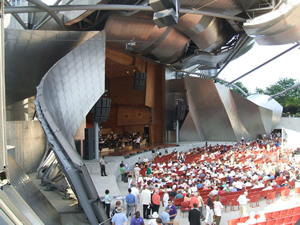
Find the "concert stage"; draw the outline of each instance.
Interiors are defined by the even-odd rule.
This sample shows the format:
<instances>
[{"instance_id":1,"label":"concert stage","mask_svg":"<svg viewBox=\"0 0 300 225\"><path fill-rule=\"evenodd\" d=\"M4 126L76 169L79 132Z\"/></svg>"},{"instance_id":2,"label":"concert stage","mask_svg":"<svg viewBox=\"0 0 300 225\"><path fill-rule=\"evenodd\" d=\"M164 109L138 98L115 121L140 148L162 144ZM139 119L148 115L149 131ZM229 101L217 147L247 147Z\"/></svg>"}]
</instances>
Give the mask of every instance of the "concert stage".
<instances>
[{"instance_id":1,"label":"concert stage","mask_svg":"<svg viewBox=\"0 0 300 225\"><path fill-rule=\"evenodd\" d=\"M153 143L155 144L150 144L146 146L142 146L139 148L138 149L133 147L134 146L126 146L121 148L117 147L113 149L105 148L102 149L101 154L103 156L124 156L124 157L137 154L137 153L141 153L149 150L155 148L161 149L179 146L176 144L171 144L157 143ZM170 151L169 152L170 154Z\"/></svg>"}]
</instances>

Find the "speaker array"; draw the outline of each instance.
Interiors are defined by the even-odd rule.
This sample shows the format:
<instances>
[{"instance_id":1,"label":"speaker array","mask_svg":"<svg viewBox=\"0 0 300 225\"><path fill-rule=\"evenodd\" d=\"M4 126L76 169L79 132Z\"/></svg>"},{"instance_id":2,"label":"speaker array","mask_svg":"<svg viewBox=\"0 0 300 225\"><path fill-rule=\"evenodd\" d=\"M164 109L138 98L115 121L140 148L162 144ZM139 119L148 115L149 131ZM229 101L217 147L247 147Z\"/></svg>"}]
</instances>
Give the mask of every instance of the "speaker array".
<instances>
[{"instance_id":1,"label":"speaker array","mask_svg":"<svg viewBox=\"0 0 300 225\"><path fill-rule=\"evenodd\" d=\"M145 89L146 83L146 73L136 72L134 78L134 88L132 89L142 91Z\"/></svg>"},{"instance_id":2,"label":"speaker array","mask_svg":"<svg viewBox=\"0 0 300 225\"><path fill-rule=\"evenodd\" d=\"M95 159L95 137L94 128L85 128L85 134L84 147L83 158L86 160L90 160Z\"/></svg>"},{"instance_id":3,"label":"speaker array","mask_svg":"<svg viewBox=\"0 0 300 225\"><path fill-rule=\"evenodd\" d=\"M94 110L94 121L97 122L106 122L108 119L110 111L111 105L111 99L107 98L100 98L96 104L95 103Z\"/></svg>"},{"instance_id":4,"label":"speaker array","mask_svg":"<svg viewBox=\"0 0 300 225\"><path fill-rule=\"evenodd\" d=\"M184 120L186 114L187 106L184 104L177 104L176 106L175 119L178 120Z\"/></svg>"}]
</instances>

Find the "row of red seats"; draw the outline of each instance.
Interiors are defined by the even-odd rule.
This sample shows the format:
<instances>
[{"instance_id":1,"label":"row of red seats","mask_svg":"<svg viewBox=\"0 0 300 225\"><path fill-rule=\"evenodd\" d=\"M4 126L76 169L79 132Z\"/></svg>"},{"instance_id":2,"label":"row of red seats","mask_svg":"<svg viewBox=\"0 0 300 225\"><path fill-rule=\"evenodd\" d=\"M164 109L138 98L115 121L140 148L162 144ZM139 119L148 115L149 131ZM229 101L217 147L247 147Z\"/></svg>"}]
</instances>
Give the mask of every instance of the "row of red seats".
<instances>
[{"instance_id":1,"label":"row of red seats","mask_svg":"<svg viewBox=\"0 0 300 225\"><path fill-rule=\"evenodd\" d=\"M259 225L283 225L281 224L289 225L293 225L297 223L297 222L300 218L300 207L296 207L290 209L275 211L267 213L265 213L266 221L267 222L262 222L256 223ZM236 225L239 223L245 223L249 218L249 216L245 217L243 217L229 220L228 223L228 225ZM260 216L258 215L254 216L257 218Z\"/></svg>"}]
</instances>

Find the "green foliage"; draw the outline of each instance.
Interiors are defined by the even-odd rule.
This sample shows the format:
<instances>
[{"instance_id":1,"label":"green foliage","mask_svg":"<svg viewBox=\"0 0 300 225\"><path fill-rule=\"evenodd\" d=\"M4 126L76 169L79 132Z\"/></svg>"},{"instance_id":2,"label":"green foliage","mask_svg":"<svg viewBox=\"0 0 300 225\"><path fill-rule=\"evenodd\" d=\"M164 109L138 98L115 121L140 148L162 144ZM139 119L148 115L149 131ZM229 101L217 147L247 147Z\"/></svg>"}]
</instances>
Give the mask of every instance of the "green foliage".
<instances>
[{"instance_id":1,"label":"green foliage","mask_svg":"<svg viewBox=\"0 0 300 225\"><path fill-rule=\"evenodd\" d=\"M298 87L287 92L280 96L276 96L274 99L280 103L283 107L283 112L287 114L295 114L300 113L300 87ZM265 93L267 95L272 95L277 94L283 91L296 85L297 83L295 79L289 78L283 78L273 85L270 85L270 86L266 88Z\"/></svg>"},{"instance_id":2,"label":"green foliage","mask_svg":"<svg viewBox=\"0 0 300 225\"><path fill-rule=\"evenodd\" d=\"M259 88L256 87L255 92L255 94L265 94L265 91L263 89Z\"/></svg>"}]
</instances>

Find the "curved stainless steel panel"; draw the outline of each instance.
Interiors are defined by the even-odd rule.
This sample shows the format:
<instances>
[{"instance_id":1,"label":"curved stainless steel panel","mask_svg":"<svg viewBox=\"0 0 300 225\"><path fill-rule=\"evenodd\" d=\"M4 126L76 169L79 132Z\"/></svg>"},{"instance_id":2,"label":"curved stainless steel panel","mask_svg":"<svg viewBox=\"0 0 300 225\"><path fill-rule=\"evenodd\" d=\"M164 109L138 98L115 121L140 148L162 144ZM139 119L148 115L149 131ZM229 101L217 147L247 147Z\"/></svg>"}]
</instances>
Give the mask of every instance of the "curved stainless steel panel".
<instances>
[{"instance_id":1,"label":"curved stainless steel panel","mask_svg":"<svg viewBox=\"0 0 300 225\"><path fill-rule=\"evenodd\" d=\"M257 139L258 134L263 134L270 133L270 129L268 131L264 125L264 120L262 119L262 114L259 106L250 101L231 90L231 94L234 100L242 123L252 137L253 138L249 140ZM266 108L266 112L263 113L263 115L267 115L270 121L271 121L272 115L272 111L267 109ZM263 116L264 119L266 117L264 116Z\"/></svg>"},{"instance_id":2,"label":"curved stainless steel panel","mask_svg":"<svg viewBox=\"0 0 300 225\"><path fill-rule=\"evenodd\" d=\"M244 28L248 35L254 38L258 44L267 45L275 45L286 44L300 41L300 16L299 18L300 10L300 0L289 0L278 9L260 16L249 21L244 24Z\"/></svg>"},{"instance_id":3,"label":"curved stainless steel panel","mask_svg":"<svg viewBox=\"0 0 300 225\"><path fill-rule=\"evenodd\" d=\"M73 137L79 126L87 114L104 92L105 67L105 32L92 32L93 36L64 57L53 66L43 78L37 89L36 108L37 114L47 137L52 146L56 156L75 194L91 224L98 224L103 220L104 210L99 201L97 192L85 165L81 158L76 151Z\"/></svg>"},{"instance_id":4,"label":"curved stainless steel panel","mask_svg":"<svg viewBox=\"0 0 300 225\"><path fill-rule=\"evenodd\" d=\"M268 109L272 111L272 123L271 127L272 131L280 121L283 109L283 108L276 100L272 99L270 99L270 96L260 94L256 94L248 97L246 98L249 100L260 106Z\"/></svg>"},{"instance_id":5,"label":"curved stainless steel panel","mask_svg":"<svg viewBox=\"0 0 300 225\"><path fill-rule=\"evenodd\" d=\"M36 87L46 72L60 59L74 48L90 38L95 32L61 31L52 31L20 30L5 29L5 59L6 99L6 104L9 105L24 99L36 95Z\"/></svg>"},{"instance_id":6,"label":"curved stainless steel panel","mask_svg":"<svg viewBox=\"0 0 300 225\"><path fill-rule=\"evenodd\" d=\"M138 13L140 14L130 17L124 17L116 14L109 17L105 27L105 30L107 34L107 46L114 49L117 49L124 52L126 48L126 44L133 40L137 43L133 48L133 52L137 53L141 53L146 55L151 53L160 60L167 63L171 63L177 60L184 55L187 43L189 42L189 38L183 34L176 30L170 27L166 28L159 29L153 22L152 15L142 13Z\"/></svg>"},{"instance_id":7,"label":"curved stainless steel panel","mask_svg":"<svg viewBox=\"0 0 300 225\"><path fill-rule=\"evenodd\" d=\"M213 81L206 79L190 77L185 77L184 79L189 108L189 112L190 112L196 127L198 134L201 134L202 127L208 141L220 141L229 140L236 141L236 137L230 121L227 115L225 107L220 97L217 89Z\"/></svg>"},{"instance_id":8,"label":"curved stainless steel panel","mask_svg":"<svg viewBox=\"0 0 300 225\"><path fill-rule=\"evenodd\" d=\"M253 138L248 132L245 128L240 118L235 101L231 94L231 90L227 87L218 83L215 85L226 111L227 116L230 121L231 126L235 134L236 140L241 140L242 136L243 137L247 139L253 140Z\"/></svg>"}]
</instances>

